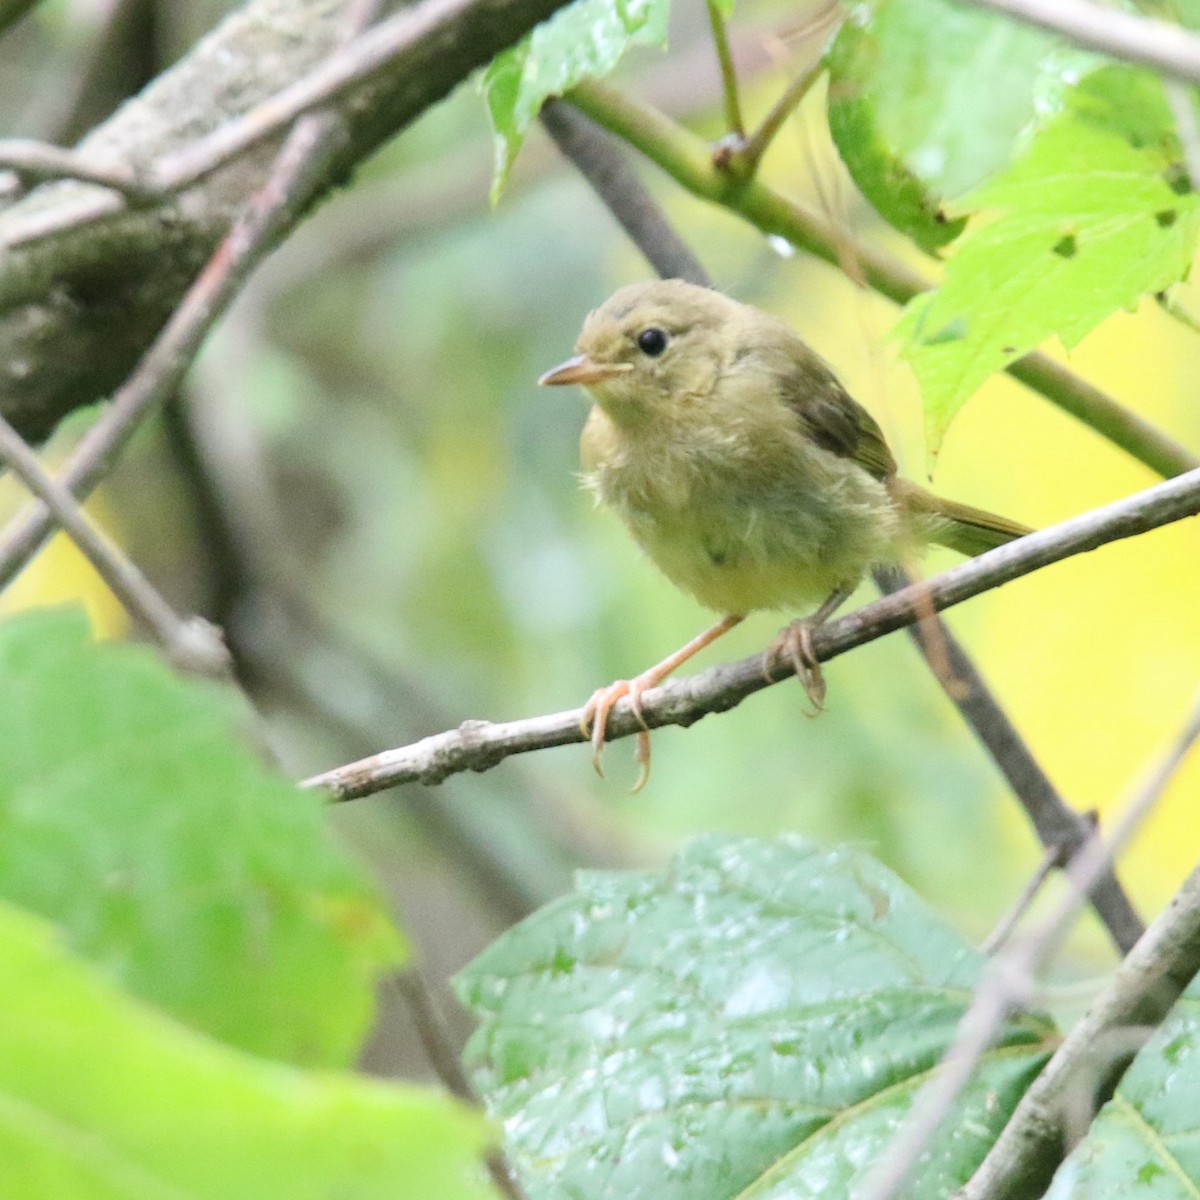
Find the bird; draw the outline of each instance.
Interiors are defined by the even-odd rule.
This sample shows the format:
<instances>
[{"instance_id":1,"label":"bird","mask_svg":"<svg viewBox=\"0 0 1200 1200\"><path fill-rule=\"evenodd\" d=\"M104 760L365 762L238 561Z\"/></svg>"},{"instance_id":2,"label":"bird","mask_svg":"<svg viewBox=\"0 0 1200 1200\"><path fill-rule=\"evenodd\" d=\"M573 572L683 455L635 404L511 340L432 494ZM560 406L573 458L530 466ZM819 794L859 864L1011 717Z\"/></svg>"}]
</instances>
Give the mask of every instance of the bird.
<instances>
[{"instance_id":1,"label":"bird","mask_svg":"<svg viewBox=\"0 0 1200 1200\"><path fill-rule=\"evenodd\" d=\"M582 385L593 401L579 441L584 483L599 503L615 512L641 549L672 583L722 619L640 675L599 688L584 706L580 729L591 741L598 773L609 712L626 695L639 722L637 792L650 776L650 741L641 706L641 696L755 610L811 611L782 630L773 646L789 656L816 712L824 705L825 683L813 650L812 630L836 612L872 566L909 561L931 542L971 557L1033 531L1029 527L980 509L943 499L901 476L877 421L845 389L830 366L785 322L716 290L672 278L622 286L586 317L573 356L539 377L542 386Z\"/></svg>"}]
</instances>

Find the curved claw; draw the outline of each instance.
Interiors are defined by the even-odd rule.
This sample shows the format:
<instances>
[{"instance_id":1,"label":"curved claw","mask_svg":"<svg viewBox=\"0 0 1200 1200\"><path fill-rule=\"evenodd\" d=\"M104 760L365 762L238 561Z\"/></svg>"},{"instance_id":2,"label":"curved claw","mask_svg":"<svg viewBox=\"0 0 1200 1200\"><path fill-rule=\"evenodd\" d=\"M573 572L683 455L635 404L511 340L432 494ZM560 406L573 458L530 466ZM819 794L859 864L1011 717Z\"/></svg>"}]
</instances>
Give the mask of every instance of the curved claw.
<instances>
[{"instance_id":1,"label":"curved claw","mask_svg":"<svg viewBox=\"0 0 1200 1200\"><path fill-rule=\"evenodd\" d=\"M654 680L640 676L630 680L619 680L594 692L585 705L580 721L581 733L590 739L593 748L592 763L598 775L604 777L601 759L606 740L607 719L614 705L625 696L629 698L631 710L643 729L638 735L636 758L640 768L638 777L631 791L635 793L642 789L649 777L651 753L649 732L640 702L643 692L656 685Z\"/></svg>"},{"instance_id":2,"label":"curved claw","mask_svg":"<svg viewBox=\"0 0 1200 1200\"><path fill-rule=\"evenodd\" d=\"M805 714L813 718L823 711L826 692L826 686L821 666L815 655L812 634L815 622L810 618L802 618L791 623L780 632L775 644L779 651L787 655L813 709Z\"/></svg>"}]
</instances>

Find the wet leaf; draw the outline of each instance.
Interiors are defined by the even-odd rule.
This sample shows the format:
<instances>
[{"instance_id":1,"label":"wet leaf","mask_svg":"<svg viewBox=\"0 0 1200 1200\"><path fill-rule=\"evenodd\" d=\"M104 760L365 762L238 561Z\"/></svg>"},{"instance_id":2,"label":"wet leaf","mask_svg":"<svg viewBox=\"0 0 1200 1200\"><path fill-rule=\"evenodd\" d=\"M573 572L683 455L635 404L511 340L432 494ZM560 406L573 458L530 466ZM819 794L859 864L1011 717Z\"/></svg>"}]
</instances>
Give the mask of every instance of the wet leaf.
<instances>
[{"instance_id":1,"label":"wet leaf","mask_svg":"<svg viewBox=\"0 0 1200 1200\"><path fill-rule=\"evenodd\" d=\"M483 74L481 84L495 135L495 171L492 188L493 203L498 199L527 132L547 98L559 96L587 78L601 78L611 72L629 45L636 43L665 46L669 0L575 0L534 29L525 39L497 56Z\"/></svg>"},{"instance_id":2,"label":"wet leaf","mask_svg":"<svg viewBox=\"0 0 1200 1200\"><path fill-rule=\"evenodd\" d=\"M830 50L829 123L841 155L860 189L886 220L929 250L945 245L961 232L964 222L945 213L943 205L979 184L1010 162L1022 132L1057 109L1065 78L1076 78L1098 60L1066 46L1055 37L993 13L963 7L946 0L868 0L854 4Z\"/></svg>"},{"instance_id":3,"label":"wet leaf","mask_svg":"<svg viewBox=\"0 0 1200 1200\"><path fill-rule=\"evenodd\" d=\"M375 982L402 952L375 890L327 830L325 802L269 771L238 729L247 720L228 692L174 675L147 647L90 641L82 614L58 608L0 622L0 896L49 917L66 931L73 949L94 961L130 991L219 1038L246 1049L295 1062L334 1065L352 1061L373 1015Z\"/></svg>"},{"instance_id":4,"label":"wet leaf","mask_svg":"<svg viewBox=\"0 0 1200 1200\"><path fill-rule=\"evenodd\" d=\"M1112 85L1082 90L1072 111L1043 128L1008 169L952 206L957 215L982 210L984 219L960 240L939 287L912 300L897 327L920 384L925 403L927 447L935 454L954 415L985 379L1056 334L1069 349L1113 311L1135 305L1141 296L1167 288L1187 274L1200 232L1200 198L1178 187L1174 137L1163 133L1153 116L1153 103L1163 103L1157 83L1138 104L1143 88L1130 71L1106 76ZM962 330L962 337L947 338L946 329Z\"/></svg>"},{"instance_id":5,"label":"wet leaf","mask_svg":"<svg viewBox=\"0 0 1200 1200\"><path fill-rule=\"evenodd\" d=\"M823 851L796 838L768 840L705 837L692 843L665 872L583 874L576 893L548 906L502 937L462 974L459 992L483 1021L467 1053L491 1112L504 1120L508 1144L533 1198L569 1196L705 1200L737 1196L847 1198L888 1142L928 1072L946 1048L978 977L982 958L883 867L854 850ZM1042 1060L1049 1022L1026 1015L1009 1023L911 1184L910 1196L944 1196L971 1174Z\"/></svg>"},{"instance_id":6,"label":"wet leaf","mask_svg":"<svg viewBox=\"0 0 1200 1200\"><path fill-rule=\"evenodd\" d=\"M1200 1189L1200 988L1193 984L1127 1071L1112 1099L1102 1108L1086 1135L1061 1166L1047 1195L1047 1200L1123 1200L1132 1195L1144 1200L1192 1200Z\"/></svg>"}]
</instances>

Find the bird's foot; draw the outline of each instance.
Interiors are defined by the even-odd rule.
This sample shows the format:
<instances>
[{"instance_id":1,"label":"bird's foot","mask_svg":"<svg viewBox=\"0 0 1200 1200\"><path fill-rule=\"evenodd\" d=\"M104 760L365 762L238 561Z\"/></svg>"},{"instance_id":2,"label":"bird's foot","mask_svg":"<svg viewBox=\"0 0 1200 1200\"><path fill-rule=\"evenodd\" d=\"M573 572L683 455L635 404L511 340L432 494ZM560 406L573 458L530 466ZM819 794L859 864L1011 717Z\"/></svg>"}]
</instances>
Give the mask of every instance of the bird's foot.
<instances>
[{"instance_id":1,"label":"bird's foot","mask_svg":"<svg viewBox=\"0 0 1200 1200\"><path fill-rule=\"evenodd\" d=\"M651 759L651 746L649 729L645 721L641 705L641 696L647 690L657 685L661 680L655 672L647 672L630 680L618 680L607 686L597 689L586 703L580 721L580 728L584 736L590 738L593 750L592 762L597 774L603 777L601 757L604 748L608 716L617 701L628 696L631 710L642 727L637 736L636 760L639 765L639 775L630 792L637 793L642 789L649 778Z\"/></svg>"},{"instance_id":2,"label":"bird's foot","mask_svg":"<svg viewBox=\"0 0 1200 1200\"><path fill-rule=\"evenodd\" d=\"M798 679L804 690L813 709L805 714L814 718L823 711L826 692L826 686L820 663L816 657L813 642L813 631L818 623L811 616L793 621L781 631L770 647L774 653L786 656L791 663Z\"/></svg>"}]
</instances>

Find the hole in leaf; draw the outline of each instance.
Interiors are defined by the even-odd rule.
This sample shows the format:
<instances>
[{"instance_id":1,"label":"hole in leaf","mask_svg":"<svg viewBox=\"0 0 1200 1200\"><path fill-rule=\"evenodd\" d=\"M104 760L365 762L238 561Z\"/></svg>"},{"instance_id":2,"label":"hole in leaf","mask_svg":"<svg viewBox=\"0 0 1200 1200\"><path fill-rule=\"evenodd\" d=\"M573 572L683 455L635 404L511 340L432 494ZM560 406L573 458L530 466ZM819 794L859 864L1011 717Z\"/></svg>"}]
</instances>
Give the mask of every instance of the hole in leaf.
<instances>
[{"instance_id":1,"label":"hole in leaf","mask_svg":"<svg viewBox=\"0 0 1200 1200\"><path fill-rule=\"evenodd\" d=\"M1176 222L1177 216L1176 210L1172 209L1166 209L1155 214L1155 219L1158 225L1163 228L1168 228Z\"/></svg>"},{"instance_id":2,"label":"hole in leaf","mask_svg":"<svg viewBox=\"0 0 1200 1200\"><path fill-rule=\"evenodd\" d=\"M1076 237L1072 234L1068 234L1059 240L1052 248L1054 253L1066 259L1070 259L1074 257L1077 251Z\"/></svg>"}]
</instances>

